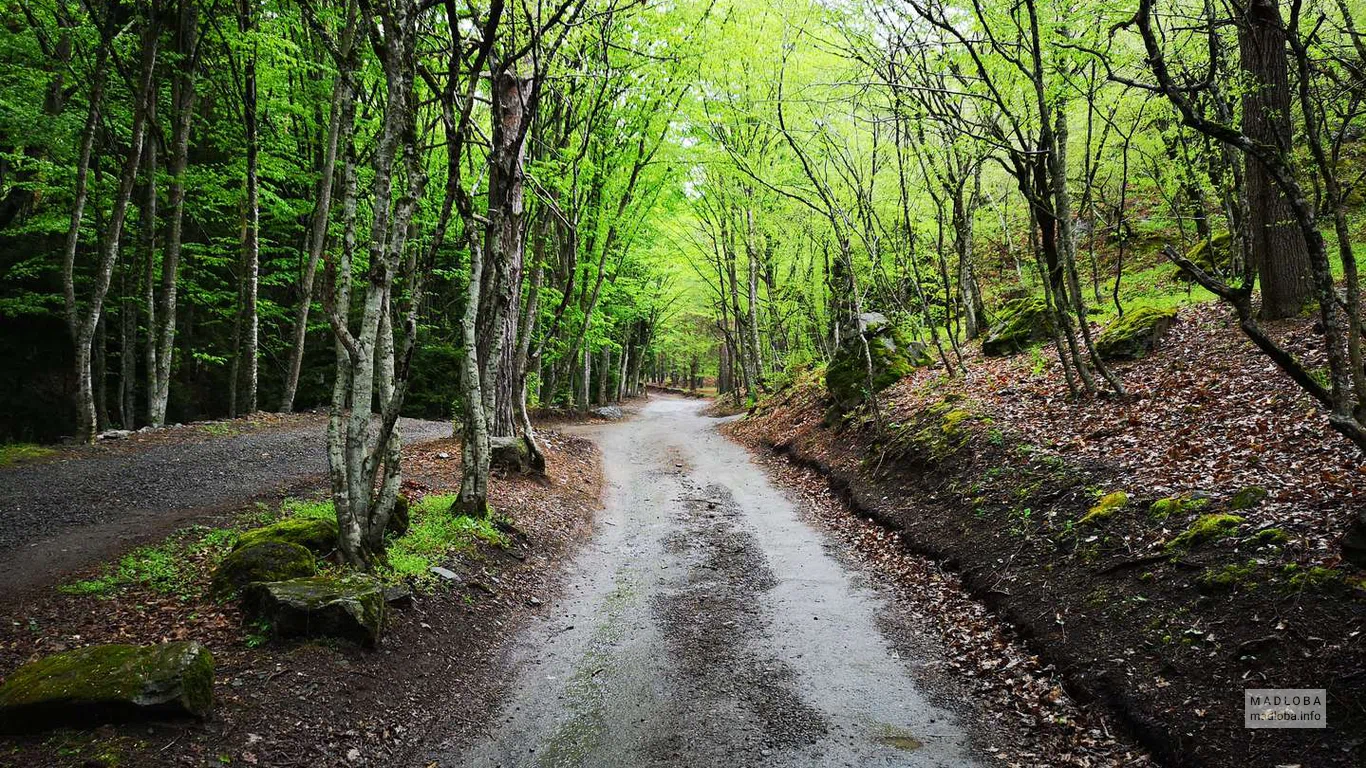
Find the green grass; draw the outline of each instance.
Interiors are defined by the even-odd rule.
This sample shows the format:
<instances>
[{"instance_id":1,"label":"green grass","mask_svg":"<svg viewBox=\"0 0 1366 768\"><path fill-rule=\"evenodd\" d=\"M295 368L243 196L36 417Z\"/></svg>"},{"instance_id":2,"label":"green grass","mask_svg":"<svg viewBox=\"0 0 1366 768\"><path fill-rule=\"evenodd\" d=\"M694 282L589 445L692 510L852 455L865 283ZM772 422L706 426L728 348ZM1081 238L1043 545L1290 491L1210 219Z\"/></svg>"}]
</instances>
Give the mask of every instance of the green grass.
<instances>
[{"instance_id":1,"label":"green grass","mask_svg":"<svg viewBox=\"0 0 1366 768\"><path fill-rule=\"evenodd\" d=\"M238 427L230 423L207 423L197 427L200 431L213 436L230 436L236 434L240 431Z\"/></svg>"},{"instance_id":2,"label":"green grass","mask_svg":"<svg viewBox=\"0 0 1366 768\"><path fill-rule=\"evenodd\" d=\"M312 519L323 519L334 518L336 513L331 499L311 499L289 498L282 503L280 509L280 517L298 517Z\"/></svg>"},{"instance_id":3,"label":"green grass","mask_svg":"<svg viewBox=\"0 0 1366 768\"><path fill-rule=\"evenodd\" d=\"M199 565L206 555L216 561L229 552L238 534L233 530L203 526L192 526L177 532L158 544L139 548L120 558L118 562L106 567L103 573L95 577L59 586L58 592L75 595L108 596L127 586L143 586L158 594L173 595L188 599L197 595L196 577Z\"/></svg>"},{"instance_id":4,"label":"green grass","mask_svg":"<svg viewBox=\"0 0 1366 768\"><path fill-rule=\"evenodd\" d=\"M450 508L456 497L452 495L428 495L411 507L411 524L407 534L391 541L388 551L388 564L382 576L396 580L409 579L421 582L433 579L428 569L443 562L445 558L454 553L471 551L481 542L500 547L507 547L508 541L491 519L480 519L451 514Z\"/></svg>"},{"instance_id":5,"label":"green grass","mask_svg":"<svg viewBox=\"0 0 1366 768\"><path fill-rule=\"evenodd\" d=\"M0 467L2 467L42 458L55 453L55 449L49 447L28 443L8 443L0 445Z\"/></svg>"}]
</instances>

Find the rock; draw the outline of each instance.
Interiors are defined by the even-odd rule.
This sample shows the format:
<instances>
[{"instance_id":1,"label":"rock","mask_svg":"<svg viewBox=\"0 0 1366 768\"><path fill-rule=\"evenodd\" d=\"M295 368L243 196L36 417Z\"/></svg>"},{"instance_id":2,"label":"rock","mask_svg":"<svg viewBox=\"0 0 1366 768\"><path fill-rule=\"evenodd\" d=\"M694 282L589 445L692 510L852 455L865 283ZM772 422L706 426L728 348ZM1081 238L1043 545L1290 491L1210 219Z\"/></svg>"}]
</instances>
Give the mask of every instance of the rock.
<instances>
[{"instance_id":1,"label":"rock","mask_svg":"<svg viewBox=\"0 0 1366 768\"><path fill-rule=\"evenodd\" d=\"M610 420L618 420L623 418L624 414L620 407L613 405L609 405L597 408L590 411L593 415Z\"/></svg>"},{"instance_id":2,"label":"rock","mask_svg":"<svg viewBox=\"0 0 1366 768\"><path fill-rule=\"evenodd\" d=\"M1022 351L1035 343L1045 340L1051 336L1053 327L1052 317L1043 298L1034 295L1006 301L997 313L997 321L992 326L982 346L983 354L990 356L1008 356Z\"/></svg>"},{"instance_id":3,"label":"rock","mask_svg":"<svg viewBox=\"0 0 1366 768\"><path fill-rule=\"evenodd\" d=\"M1258 486L1248 486L1237 492L1229 502L1229 508L1236 511L1244 511L1257 506L1268 497L1269 493L1265 488Z\"/></svg>"},{"instance_id":4,"label":"rock","mask_svg":"<svg viewBox=\"0 0 1366 768\"><path fill-rule=\"evenodd\" d=\"M407 533L411 525L410 502L406 495L399 494L386 524L386 533L396 538L401 537Z\"/></svg>"},{"instance_id":5,"label":"rock","mask_svg":"<svg viewBox=\"0 0 1366 768\"><path fill-rule=\"evenodd\" d=\"M103 645L68 651L31 662L9 675L0 690L0 731L11 733L33 731L59 726L87 727L100 723L187 716L204 717L211 710L214 662L210 653L198 642L177 642L151 646Z\"/></svg>"},{"instance_id":6,"label":"rock","mask_svg":"<svg viewBox=\"0 0 1366 768\"><path fill-rule=\"evenodd\" d=\"M1098 336L1095 343L1097 353L1105 360L1136 359L1144 357L1154 349L1159 341L1176 321L1177 315L1175 310L1144 306L1130 308L1123 316L1112 321Z\"/></svg>"},{"instance_id":7,"label":"rock","mask_svg":"<svg viewBox=\"0 0 1366 768\"><path fill-rule=\"evenodd\" d=\"M827 367L825 378L826 387L838 408L844 411L852 410L864 402L869 395L880 392L907 375L916 367L930 365L933 361L923 343L909 340L880 313L864 313L860 319L872 364L871 393L869 388L868 361L865 357L859 334L850 331Z\"/></svg>"},{"instance_id":8,"label":"rock","mask_svg":"<svg viewBox=\"0 0 1366 768\"><path fill-rule=\"evenodd\" d=\"M383 595L385 603L392 606L401 607L406 607L412 604L413 598L412 590L407 585L391 585L383 588Z\"/></svg>"},{"instance_id":9,"label":"rock","mask_svg":"<svg viewBox=\"0 0 1366 768\"><path fill-rule=\"evenodd\" d=\"M98 434L97 437L100 440L115 440L127 438L133 434L132 430L122 429L112 429Z\"/></svg>"},{"instance_id":10,"label":"rock","mask_svg":"<svg viewBox=\"0 0 1366 768\"><path fill-rule=\"evenodd\" d=\"M254 583L245 590L243 607L248 616L265 620L276 637L334 637L353 641L363 646L372 648L378 645L386 607L383 585L373 577L359 574L339 578L322 576L278 581Z\"/></svg>"},{"instance_id":11,"label":"rock","mask_svg":"<svg viewBox=\"0 0 1366 768\"><path fill-rule=\"evenodd\" d=\"M240 534L234 550L250 547L269 542L298 544L319 555L324 555L336 549L338 538L338 524L335 518L308 518L297 517L286 519L265 527L250 530Z\"/></svg>"},{"instance_id":12,"label":"rock","mask_svg":"<svg viewBox=\"0 0 1366 768\"><path fill-rule=\"evenodd\" d=\"M236 592L254 582L273 582L315 575L316 563L313 553L301 545L285 542L269 541L235 550L222 561L215 572L212 582L213 591L220 595Z\"/></svg>"},{"instance_id":13,"label":"rock","mask_svg":"<svg viewBox=\"0 0 1366 768\"><path fill-rule=\"evenodd\" d=\"M1366 510L1358 511L1342 540L1341 546L1344 559L1359 567L1366 568Z\"/></svg>"},{"instance_id":14,"label":"rock","mask_svg":"<svg viewBox=\"0 0 1366 768\"><path fill-rule=\"evenodd\" d=\"M1207 240L1202 240L1187 252L1186 258L1202 271L1216 277L1227 275L1231 271L1233 254L1231 233L1222 232ZM1176 278L1189 282L1194 280L1193 275L1178 266Z\"/></svg>"},{"instance_id":15,"label":"rock","mask_svg":"<svg viewBox=\"0 0 1366 768\"><path fill-rule=\"evenodd\" d=\"M440 566L434 566L429 568L429 572L442 579L448 581L459 581L459 576L454 571Z\"/></svg>"},{"instance_id":16,"label":"rock","mask_svg":"<svg viewBox=\"0 0 1366 768\"><path fill-rule=\"evenodd\" d=\"M533 452L529 440L516 436L490 437L491 457L491 467L510 473L520 474L541 473L545 471L544 458L537 452Z\"/></svg>"}]
</instances>

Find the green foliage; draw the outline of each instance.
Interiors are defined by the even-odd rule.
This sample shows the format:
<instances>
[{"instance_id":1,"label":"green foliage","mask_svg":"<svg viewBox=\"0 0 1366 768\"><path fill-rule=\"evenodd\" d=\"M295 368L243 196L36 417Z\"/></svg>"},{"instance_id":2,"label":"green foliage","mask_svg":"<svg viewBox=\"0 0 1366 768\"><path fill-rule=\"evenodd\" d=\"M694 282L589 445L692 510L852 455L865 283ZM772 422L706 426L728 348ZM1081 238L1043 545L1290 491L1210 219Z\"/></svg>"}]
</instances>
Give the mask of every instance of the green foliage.
<instances>
[{"instance_id":1,"label":"green foliage","mask_svg":"<svg viewBox=\"0 0 1366 768\"><path fill-rule=\"evenodd\" d=\"M236 532L227 529L193 526L177 532L159 544L139 548L122 557L115 565L105 567L100 575L59 586L58 590L66 594L107 596L127 586L139 586L164 595L174 595L186 600L195 595L195 581L204 562L213 563L228 553L236 539Z\"/></svg>"},{"instance_id":2,"label":"green foliage","mask_svg":"<svg viewBox=\"0 0 1366 768\"><path fill-rule=\"evenodd\" d=\"M390 580L410 580L430 583L433 578L429 571L431 567L441 565L451 554L472 552L479 543L502 548L508 545L508 539L499 529L493 517L478 518L453 514L451 508L456 499L455 495L428 495L411 507L411 523L407 533L390 541L383 575Z\"/></svg>"}]
</instances>

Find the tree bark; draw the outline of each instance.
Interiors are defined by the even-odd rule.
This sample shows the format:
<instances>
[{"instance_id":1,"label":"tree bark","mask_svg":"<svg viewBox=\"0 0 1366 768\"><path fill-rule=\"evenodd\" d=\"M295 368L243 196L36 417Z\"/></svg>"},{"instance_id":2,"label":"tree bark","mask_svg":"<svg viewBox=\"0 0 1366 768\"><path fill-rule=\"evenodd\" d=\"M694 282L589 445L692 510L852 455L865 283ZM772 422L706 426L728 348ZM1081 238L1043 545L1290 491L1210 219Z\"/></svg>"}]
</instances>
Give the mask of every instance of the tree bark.
<instances>
[{"instance_id":1,"label":"tree bark","mask_svg":"<svg viewBox=\"0 0 1366 768\"><path fill-rule=\"evenodd\" d=\"M1276 184L1265 165L1247 154L1244 165L1250 208L1251 255L1261 284L1262 305L1261 314L1264 319L1278 319L1296 315L1303 309L1312 292L1311 266L1305 238L1297 226L1295 214L1285 193ZM1250 87L1243 97L1243 131L1252 141L1277 154L1286 155L1292 151L1291 94L1288 79L1287 42L1277 0L1248 0L1239 29L1239 40L1242 69L1249 75Z\"/></svg>"}]
</instances>

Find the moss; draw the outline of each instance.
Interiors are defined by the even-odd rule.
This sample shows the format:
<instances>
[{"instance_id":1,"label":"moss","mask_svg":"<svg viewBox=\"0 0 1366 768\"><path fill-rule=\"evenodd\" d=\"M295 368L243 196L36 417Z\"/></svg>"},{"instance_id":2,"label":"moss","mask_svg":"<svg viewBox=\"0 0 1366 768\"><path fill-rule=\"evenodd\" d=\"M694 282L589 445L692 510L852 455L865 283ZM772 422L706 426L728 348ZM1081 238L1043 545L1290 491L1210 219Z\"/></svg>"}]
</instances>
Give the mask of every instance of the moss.
<instances>
[{"instance_id":1,"label":"moss","mask_svg":"<svg viewBox=\"0 0 1366 768\"><path fill-rule=\"evenodd\" d=\"M244 608L248 616L266 622L277 637L336 637L352 640L367 647L374 647L378 644L385 611L382 583L372 576L357 574L338 578L321 576L250 585L244 596Z\"/></svg>"},{"instance_id":2,"label":"moss","mask_svg":"<svg viewBox=\"0 0 1366 768\"><path fill-rule=\"evenodd\" d=\"M318 554L325 554L335 549L338 537L338 525L335 518L296 517L286 519L268 526L247 531L240 535L234 550L242 549L269 542L298 544Z\"/></svg>"},{"instance_id":3,"label":"moss","mask_svg":"<svg viewBox=\"0 0 1366 768\"><path fill-rule=\"evenodd\" d=\"M1282 574L1288 576L1286 584L1291 591L1321 591L1342 583L1342 574L1337 570L1316 566L1302 568L1295 564L1288 564L1282 568Z\"/></svg>"},{"instance_id":4,"label":"moss","mask_svg":"<svg viewBox=\"0 0 1366 768\"><path fill-rule=\"evenodd\" d=\"M869 395L880 392L911 373L916 367L931 364L932 360L922 344L908 340L897 328L888 322L869 326L865 336L872 365L872 378L870 387L868 364L857 336L845 341L827 366L825 374L826 388L841 410L851 410L866 400Z\"/></svg>"},{"instance_id":5,"label":"moss","mask_svg":"<svg viewBox=\"0 0 1366 768\"><path fill-rule=\"evenodd\" d=\"M1265 488L1258 486L1249 486L1237 492L1229 502L1229 507L1234 510L1240 511L1250 509L1260 504L1269 494Z\"/></svg>"},{"instance_id":6,"label":"moss","mask_svg":"<svg viewBox=\"0 0 1366 768\"><path fill-rule=\"evenodd\" d=\"M1162 498L1154 502L1150 508L1149 515L1152 519L1163 520L1173 516L1178 516L1188 513L1199 511L1208 505L1209 500L1205 498L1194 498L1188 495Z\"/></svg>"},{"instance_id":7,"label":"moss","mask_svg":"<svg viewBox=\"0 0 1366 768\"><path fill-rule=\"evenodd\" d=\"M1229 271L1232 261L1231 236L1230 232L1222 232L1207 240L1202 240L1187 252L1186 258L1203 271L1215 275L1225 274ZM1191 281L1194 277L1183 269L1178 268L1177 275L1180 279Z\"/></svg>"},{"instance_id":8,"label":"moss","mask_svg":"<svg viewBox=\"0 0 1366 768\"><path fill-rule=\"evenodd\" d=\"M1173 309L1143 305L1131 309L1108 325L1097 338L1095 344L1097 352L1105 359L1136 359L1147 355L1175 321L1177 312Z\"/></svg>"},{"instance_id":9,"label":"moss","mask_svg":"<svg viewBox=\"0 0 1366 768\"><path fill-rule=\"evenodd\" d=\"M1199 517L1189 528L1171 540L1166 547L1168 551L1191 548L1227 537L1233 534L1244 521L1242 517L1229 514L1211 514Z\"/></svg>"},{"instance_id":10,"label":"moss","mask_svg":"<svg viewBox=\"0 0 1366 768\"><path fill-rule=\"evenodd\" d=\"M1289 541L1290 537L1288 533L1281 529L1273 528L1269 528L1258 531L1251 539L1259 545L1283 545Z\"/></svg>"},{"instance_id":11,"label":"moss","mask_svg":"<svg viewBox=\"0 0 1366 768\"><path fill-rule=\"evenodd\" d=\"M315 575L317 569L314 554L304 547L297 544L281 542L266 542L234 551L220 564L213 577L212 587L215 593L221 595L231 594L254 582L274 582Z\"/></svg>"},{"instance_id":12,"label":"moss","mask_svg":"<svg viewBox=\"0 0 1366 768\"><path fill-rule=\"evenodd\" d=\"M1077 521L1077 525L1088 525L1100 523L1108 519L1127 505L1129 498L1127 493L1121 490L1107 494L1081 518Z\"/></svg>"},{"instance_id":13,"label":"moss","mask_svg":"<svg viewBox=\"0 0 1366 768\"><path fill-rule=\"evenodd\" d=\"M1012 300L1004 303L997 314L998 320L992 327L982 346L983 353L988 356L1007 356L1021 351L1051 335L1053 326L1047 304L1042 297L1032 296Z\"/></svg>"},{"instance_id":14,"label":"moss","mask_svg":"<svg viewBox=\"0 0 1366 768\"><path fill-rule=\"evenodd\" d=\"M36 460L55 453L54 449L39 445L28 443L7 443L0 445L0 467Z\"/></svg>"},{"instance_id":15,"label":"moss","mask_svg":"<svg viewBox=\"0 0 1366 768\"><path fill-rule=\"evenodd\" d=\"M973 433L967 427L968 423L982 421L984 417L967 409L953 407L950 400L946 400L931 405L924 410L916 425L906 425L902 433L909 433L909 439L935 459L942 460L956 453L970 441Z\"/></svg>"},{"instance_id":16,"label":"moss","mask_svg":"<svg viewBox=\"0 0 1366 768\"><path fill-rule=\"evenodd\" d=\"M177 642L153 646L113 645L92 646L49 656L24 666L9 676L0 690L0 730L19 731L63 725L88 725L92 722L120 721L145 716L184 715L205 716L212 706L213 658L199 643Z\"/></svg>"},{"instance_id":17,"label":"moss","mask_svg":"<svg viewBox=\"0 0 1366 768\"><path fill-rule=\"evenodd\" d=\"M1251 589L1256 589L1256 583L1251 580L1258 568L1256 561L1249 560L1245 565L1229 564L1217 569L1206 569L1196 579L1196 584L1203 592L1229 592L1240 588Z\"/></svg>"}]
</instances>

